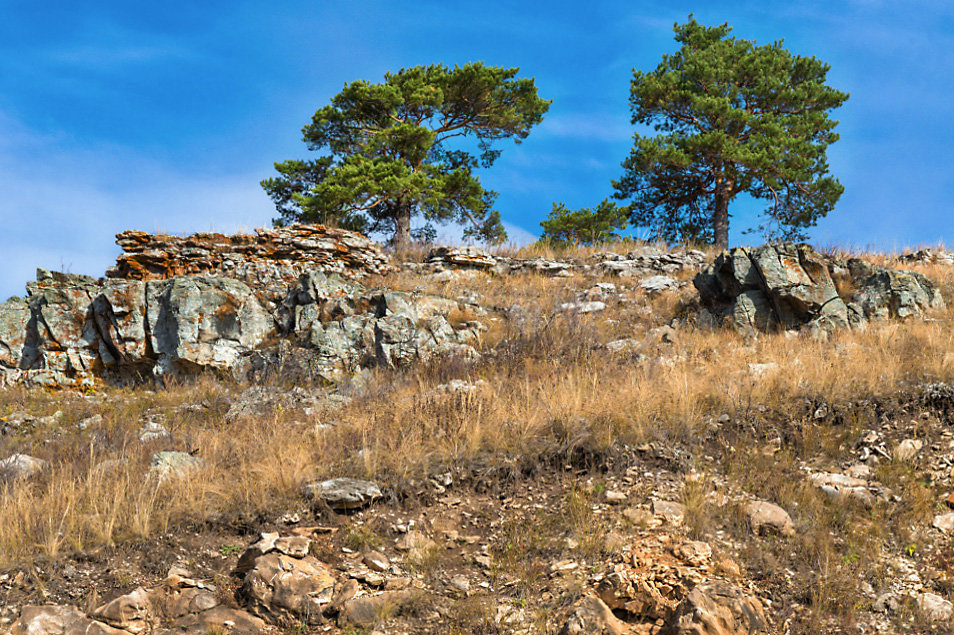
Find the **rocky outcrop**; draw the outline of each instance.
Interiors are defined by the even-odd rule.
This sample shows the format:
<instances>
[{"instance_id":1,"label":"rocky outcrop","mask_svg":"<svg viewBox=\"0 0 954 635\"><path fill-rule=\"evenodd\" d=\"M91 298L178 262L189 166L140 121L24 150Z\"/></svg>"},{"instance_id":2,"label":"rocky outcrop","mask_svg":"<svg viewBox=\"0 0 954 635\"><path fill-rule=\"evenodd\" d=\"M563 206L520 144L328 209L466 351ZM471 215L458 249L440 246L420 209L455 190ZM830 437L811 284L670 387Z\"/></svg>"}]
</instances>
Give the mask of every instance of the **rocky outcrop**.
<instances>
[{"instance_id":1,"label":"rocky outcrop","mask_svg":"<svg viewBox=\"0 0 954 635\"><path fill-rule=\"evenodd\" d=\"M716 319L748 333L805 328L825 333L835 328L863 326L868 320L919 316L930 310L945 307L940 293L931 281L919 273L885 269L859 259L840 260L820 253L805 244L780 243L754 248L735 248L720 254L711 265L695 277L694 282L703 305Z\"/></svg>"},{"instance_id":2,"label":"rocky outcrop","mask_svg":"<svg viewBox=\"0 0 954 635\"><path fill-rule=\"evenodd\" d=\"M79 387L92 385L98 376L113 380L158 375L184 376L208 370L243 377L271 372L296 360L310 376L336 380L344 374L375 365L398 366L439 355L476 356L472 345L483 327L477 322L449 323L448 316L459 308L458 302L439 297L382 290L372 291L339 275L308 271L277 295L274 287L264 291L237 279L205 275L183 276L162 280L93 279L88 277L39 271L37 281L28 285L28 296L0 304L0 385L20 382L33 385Z\"/></svg>"},{"instance_id":3,"label":"rocky outcrop","mask_svg":"<svg viewBox=\"0 0 954 635\"><path fill-rule=\"evenodd\" d=\"M318 225L292 225L287 227L256 229L254 234L225 235L218 233L199 233L184 237L161 234L155 235L133 230L116 234L117 242L124 252L118 259L116 266L107 271L106 277L139 280L161 280L188 275L214 275L238 279L256 286L266 286L277 281L291 282L307 271L333 272L358 277L368 274L383 273L388 270L387 260L377 243L357 233Z\"/></svg>"}]
</instances>

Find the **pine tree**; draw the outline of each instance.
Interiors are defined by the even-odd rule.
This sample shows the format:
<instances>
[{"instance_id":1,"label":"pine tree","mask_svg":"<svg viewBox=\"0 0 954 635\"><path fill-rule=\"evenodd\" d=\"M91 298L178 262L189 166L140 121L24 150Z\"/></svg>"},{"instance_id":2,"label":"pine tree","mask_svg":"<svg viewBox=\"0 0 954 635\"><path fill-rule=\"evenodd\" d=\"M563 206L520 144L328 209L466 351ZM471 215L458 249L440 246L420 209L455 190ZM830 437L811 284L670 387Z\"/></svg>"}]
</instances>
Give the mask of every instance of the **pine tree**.
<instances>
[{"instance_id":1,"label":"pine tree","mask_svg":"<svg viewBox=\"0 0 954 635\"><path fill-rule=\"evenodd\" d=\"M280 212L279 222L316 222L361 230L390 232L394 245L405 245L412 239L411 218L421 217L425 224L416 237L433 236L433 222L456 222L466 225L464 235L492 242L506 237L498 212L492 208L497 193L483 189L474 170L490 167L500 154L494 142L512 137L518 144L543 117L551 103L538 97L534 79L516 79L517 68L488 67L479 62L451 68L441 65L419 66L386 74L383 83L351 82L328 105L319 109L302 132L309 149L327 153L316 160L275 163L280 176L261 182Z\"/></svg>"},{"instance_id":2,"label":"pine tree","mask_svg":"<svg viewBox=\"0 0 954 635\"><path fill-rule=\"evenodd\" d=\"M674 26L675 40L682 45L650 72L634 71L630 100L633 124L655 126L656 136L634 135L634 148L623 164L624 176L613 183L617 200L631 200L633 225L653 228L666 240L698 240L728 246L729 203L742 192L767 202L760 229L776 237L798 238L832 209L845 188L829 174L826 150L838 138L828 112L842 104L849 95L824 84L830 66L815 58L794 55L782 47L782 40L766 45L729 36L730 26L705 27L690 16L688 23Z\"/></svg>"}]
</instances>

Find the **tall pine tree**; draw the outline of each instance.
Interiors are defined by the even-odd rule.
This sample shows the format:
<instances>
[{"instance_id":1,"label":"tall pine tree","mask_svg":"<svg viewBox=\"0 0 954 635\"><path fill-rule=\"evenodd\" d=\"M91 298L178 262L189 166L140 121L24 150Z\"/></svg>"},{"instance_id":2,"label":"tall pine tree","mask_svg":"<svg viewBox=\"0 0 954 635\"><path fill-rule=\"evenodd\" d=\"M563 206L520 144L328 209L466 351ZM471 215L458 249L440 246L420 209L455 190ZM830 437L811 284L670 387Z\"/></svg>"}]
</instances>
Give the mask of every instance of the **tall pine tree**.
<instances>
[{"instance_id":1,"label":"tall pine tree","mask_svg":"<svg viewBox=\"0 0 954 635\"><path fill-rule=\"evenodd\" d=\"M690 16L688 23L674 26L675 40L682 46L650 72L634 71L630 100L633 124L651 124L658 134L651 136L635 133L631 155L623 162L624 176L613 183L617 200L631 200L633 225L653 228L667 240L697 240L727 247L731 202L741 193L767 202L760 229L773 237L798 238L832 209L845 188L829 173L826 150L838 137L829 112L843 103L849 96L825 84L829 66L816 58L793 55L779 41L765 45L729 36L730 26L705 27Z\"/></svg>"},{"instance_id":2,"label":"tall pine tree","mask_svg":"<svg viewBox=\"0 0 954 635\"><path fill-rule=\"evenodd\" d=\"M390 232L393 245L405 245L412 239L411 220L416 217L424 220L423 235L433 234L432 222L457 222L465 225L464 235L492 242L506 237L498 212L491 207L497 194L483 188L474 170L491 166L501 152L493 146L499 140L514 139L518 144L543 117L551 102L538 97L534 79L516 78L517 68L488 67L479 62L451 68L441 65L419 66L386 74L383 83L351 82L324 107L319 109L302 132L308 148L325 154L312 161L293 160L275 164L279 176L261 182L280 212L279 222L316 222L366 231Z\"/></svg>"}]
</instances>

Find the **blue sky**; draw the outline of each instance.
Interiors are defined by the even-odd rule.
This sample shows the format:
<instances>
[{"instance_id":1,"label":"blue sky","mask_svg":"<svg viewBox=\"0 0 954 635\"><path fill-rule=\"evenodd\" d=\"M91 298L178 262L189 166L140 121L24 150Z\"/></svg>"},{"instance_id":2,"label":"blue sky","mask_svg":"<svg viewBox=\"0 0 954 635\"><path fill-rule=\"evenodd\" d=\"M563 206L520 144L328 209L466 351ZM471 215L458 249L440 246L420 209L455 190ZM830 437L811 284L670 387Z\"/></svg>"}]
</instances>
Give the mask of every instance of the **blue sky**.
<instances>
[{"instance_id":1,"label":"blue sky","mask_svg":"<svg viewBox=\"0 0 954 635\"><path fill-rule=\"evenodd\" d=\"M812 233L815 244L892 249L954 240L954 131L951 102L954 97L954 3L925 1L835 0L793 3L660 1L479 3L354 1L218 2L0 1L0 248L0 297L19 294L37 266L100 276L118 253L113 234L127 228L183 233L210 229L227 232L267 225L275 212L257 182L271 175L273 161L308 156L300 137L301 125L349 80L378 80L389 70L425 63L462 64L471 61L521 68L521 76L535 76L541 96L554 100L547 118L522 145L504 144L502 158L480 177L485 185L500 192L497 205L516 240L528 240L556 200L574 207L593 205L609 194L632 141L627 100L632 68L650 70L673 48L672 25L692 12L703 24L730 22L736 36L766 42L781 38L794 53L817 56L832 65L828 83L852 95L837 113L841 138L828 152L833 172L847 188L838 206ZM753 223L749 209L736 208L732 224L733 243L758 241L739 232Z\"/></svg>"}]
</instances>

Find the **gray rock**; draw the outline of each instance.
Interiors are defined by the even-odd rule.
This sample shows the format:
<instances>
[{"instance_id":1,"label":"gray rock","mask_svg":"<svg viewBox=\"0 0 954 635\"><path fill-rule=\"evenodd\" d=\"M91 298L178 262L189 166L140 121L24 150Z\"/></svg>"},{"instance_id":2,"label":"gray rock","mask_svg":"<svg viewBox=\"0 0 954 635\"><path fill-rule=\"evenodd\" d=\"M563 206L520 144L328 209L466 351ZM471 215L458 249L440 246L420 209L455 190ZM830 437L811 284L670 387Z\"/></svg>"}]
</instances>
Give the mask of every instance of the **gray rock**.
<instances>
[{"instance_id":1,"label":"gray rock","mask_svg":"<svg viewBox=\"0 0 954 635\"><path fill-rule=\"evenodd\" d=\"M241 353L256 348L274 329L274 323L249 287L238 280L199 276L175 278L166 282L148 283L146 316L152 348L158 356L157 371L174 374L204 368L227 370L235 364Z\"/></svg>"},{"instance_id":2,"label":"gray rock","mask_svg":"<svg viewBox=\"0 0 954 635\"><path fill-rule=\"evenodd\" d=\"M10 456L4 459L0 460L0 481L12 481L30 477L40 472L47 466L47 462L25 454L18 453Z\"/></svg>"},{"instance_id":3,"label":"gray rock","mask_svg":"<svg viewBox=\"0 0 954 635\"><path fill-rule=\"evenodd\" d=\"M582 302L564 303L558 306L558 310L561 312L565 312L578 313L582 314L602 311L606 309L606 304L600 301L590 301L588 302Z\"/></svg>"},{"instance_id":4,"label":"gray rock","mask_svg":"<svg viewBox=\"0 0 954 635\"><path fill-rule=\"evenodd\" d=\"M382 493L378 485L373 482L349 478L335 478L329 480L307 484L303 488L303 493L306 498L323 501L333 509L340 510L349 510L363 507L380 498Z\"/></svg>"},{"instance_id":5,"label":"gray rock","mask_svg":"<svg viewBox=\"0 0 954 635\"><path fill-rule=\"evenodd\" d=\"M710 266L695 277L694 282L704 306L715 318L747 333L804 328L824 335L836 328L861 327L867 320L921 316L928 310L944 308L943 300L935 286L921 274L881 268L859 259L844 262L819 253L805 244L779 243L755 248L737 248L721 253ZM839 283L846 297L839 296Z\"/></svg>"},{"instance_id":6,"label":"gray rock","mask_svg":"<svg viewBox=\"0 0 954 635\"><path fill-rule=\"evenodd\" d=\"M159 422L154 420L149 420L139 429L139 438L141 442L146 443L167 438L171 435L170 434L167 428Z\"/></svg>"},{"instance_id":7,"label":"gray rock","mask_svg":"<svg viewBox=\"0 0 954 635\"><path fill-rule=\"evenodd\" d=\"M954 613L954 605L945 599L933 593L922 593L917 596L916 603L919 611L924 618L932 622L949 621Z\"/></svg>"},{"instance_id":8,"label":"gray rock","mask_svg":"<svg viewBox=\"0 0 954 635\"><path fill-rule=\"evenodd\" d=\"M661 275L648 278L640 282L639 287L646 292L651 294L674 289L679 288L679 283L675 280L668 276Z\"/></svg>"},{"instance_id":9,"label":"gray rock","mask_svg":"<svg viewBox=\"0 0 954 635\"><path fill-rule=\"evenodd\" d=\"M204 463L201 458L193 456L189 453L177 451L165 451L154 453L151 460L151 470L162 481L172 478L182 477L202 467Z\"/></svg>"}]
</instances>

